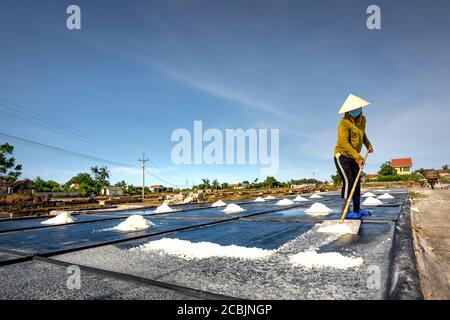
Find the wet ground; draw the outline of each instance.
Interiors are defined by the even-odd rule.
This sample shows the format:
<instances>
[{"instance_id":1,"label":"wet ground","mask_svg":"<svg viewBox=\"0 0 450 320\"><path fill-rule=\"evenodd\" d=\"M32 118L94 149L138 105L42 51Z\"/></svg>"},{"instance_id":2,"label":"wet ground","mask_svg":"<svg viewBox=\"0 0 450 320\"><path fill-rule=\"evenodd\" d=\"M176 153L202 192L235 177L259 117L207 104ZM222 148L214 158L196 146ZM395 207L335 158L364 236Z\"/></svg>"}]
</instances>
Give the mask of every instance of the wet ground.
<instances>
[{"instance_id":1,"label":"wet ground","mask_svg":"<svg viewBox=\"0 0 450 320\"><path fill-rule=\"evenodd\" d=\"M403 189L388 191L396 198L385 202L382 206L368 208L373 216L365 217L358 235L333 236L316 232L318 224L325 219L338 219L343 202L336 193L325 193L321 199L312 199L285 207L276 205L276 201L240 204L246 210L237 214L225 214L222 208L211 208L193 205L176 207L178 212L154 215L154 210L127 211L75 215L76 223L67 225L42 227L41 219L36 219L0 222L0 299L18 298L29 299L89 299L93 298L120 299L235 298L260 299L382 299L389 298L394 276L392 268L396 227L404 212L409 210L409 194ZM205 241L225 246L232 245L276 251L264 259L243 259L218 257L190 260L156 251L134 250L140 245L163 238L174 238L191 241L195 243ZM315 248L319 253L338 252L344 256L363 258L361 267L342 270L327 267L309 269L293 265L289 259L292 255ZM136 232L122 232L111 229L131 214L143 214L156 225L152 229ZM68 278L67 269L68 265L81 265L82 290L69 290L66 283ZM321 202L334 211L328 216L311 216L304 211L315 202ZM386 190L372 191L379 195ZM100 285L96 288L95 281L100 281Z\"/></svg>"}]
</instances>

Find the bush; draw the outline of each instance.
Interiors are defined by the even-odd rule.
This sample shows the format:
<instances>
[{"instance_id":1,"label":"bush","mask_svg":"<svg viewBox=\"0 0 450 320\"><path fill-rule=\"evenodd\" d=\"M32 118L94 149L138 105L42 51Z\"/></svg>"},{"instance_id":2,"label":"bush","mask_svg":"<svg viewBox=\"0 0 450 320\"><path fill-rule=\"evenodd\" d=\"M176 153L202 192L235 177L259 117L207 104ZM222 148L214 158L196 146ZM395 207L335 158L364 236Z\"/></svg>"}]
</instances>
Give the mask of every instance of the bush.
<instances>
[{"instance_id":1,"label":"bush","mask_svg":"<svg viewBox=\"0 0 450 320\"><path fill-rule=\"evenodd\" d=\"M33 196L31 194L27 193L17 193L15 194L7 195L2 198L1 203L1 204L6 205L11 205L20 203L33 200Z\"/></svg>"},{"instance_id":2,"label":"bush","mask_svg":"<svg viewBox=\"0 0 450 320\"><path fill-rule=\"evenodd\" d=\"M381 182L390 182L409 181L416 181L420 179L420 177L416 175L388 175L384 176L380 176L376 179L370 181Z\"/></svg>"}]
</instances>

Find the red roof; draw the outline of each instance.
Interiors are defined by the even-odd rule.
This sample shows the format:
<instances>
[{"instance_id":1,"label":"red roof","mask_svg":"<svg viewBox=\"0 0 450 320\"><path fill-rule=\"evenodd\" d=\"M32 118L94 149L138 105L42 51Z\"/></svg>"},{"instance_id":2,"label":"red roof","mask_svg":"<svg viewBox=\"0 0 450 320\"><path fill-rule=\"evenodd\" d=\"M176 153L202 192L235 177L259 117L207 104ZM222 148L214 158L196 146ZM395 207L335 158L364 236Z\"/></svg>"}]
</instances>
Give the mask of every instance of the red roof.
<instances>
[{"instance_id":1,"label":"red roof","mask_svg":"<svg viewBox=\"0 0 450 320\"><path fill-rule=\"evenodd\" d=\"M412 159L410 158L401 158L397 159L392 159L391 162L392 167L396 168L401 167L411 167L412 165Z\"/></svg>"}]
</instances>

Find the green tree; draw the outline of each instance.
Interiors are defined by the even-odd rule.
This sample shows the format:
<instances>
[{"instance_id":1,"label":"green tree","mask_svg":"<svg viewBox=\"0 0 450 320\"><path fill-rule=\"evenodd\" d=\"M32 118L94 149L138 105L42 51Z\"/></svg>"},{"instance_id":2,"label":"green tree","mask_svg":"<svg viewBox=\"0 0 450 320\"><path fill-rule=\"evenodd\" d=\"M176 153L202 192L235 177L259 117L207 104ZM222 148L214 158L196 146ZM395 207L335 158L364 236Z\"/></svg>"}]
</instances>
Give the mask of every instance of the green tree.
<instances>
[{"instance_id":1,"label":"green tree","mask_svg":"<svg viewBox=\"0 0 450 320\"><path fill-rule=\"evenodd\" d=\"M421 168L417 170L416 169L415 174L419 174L423 176L425 173L425 169L423 168Z\"/></svg>"},{"instance_id":2,"label":"green tree","mask_svg":"<svg viewBox=\"0 0 450 320\"><path fill-rule=\"evenodd\" d=\"M390 161L386 161L386 162L382 164L378 173L379 174L383 176L393 176L397 175L397 171L392 166Z\"/></svg>"},{"instance_id":3,"label":"green tree","mask_svg":"<svg viewBox=\"0 0 450 320\"><path fill-rule=\"evenodd\" d=\"M14 151L14 146L11 145L7 143L0 145L0 176L4 178L4 180L8 182L12 182L16 181L21 174L22 166L23 165L15 164L15 159L12 155Z\"/></svg>"},{"instance_id":4,"label":"green tree","mask_svg":"<svg viewBox=\"0 0 450 320\"><path fill-rule=\"evenodd\" d=\"M98 184L99 189L103 188L104 186L108 186L110 185L109 180L110 176L110 172L106 166L98 168L97 166L93 166L95 167L91 167L91 171L94 176L94 178Z\"/></svg>"},{"instance_id":5,"label":"green tree","mask_svg":"<svg viewBox=\"0 0 450 320\"><path fill-rule=\"evenodd\" d=\"M338 171L336 169L336 174L331 176L331 177L333 184L341 184L342 182L342 178Z\"/></svg>"},{"instance_id":6,"label":"green tree","mask_svg":"<svg viewBox=\"0 0 450 320\"><path fill-rule=\"evenodd\" d=\"M114 185L117 187L119 187L124 191L128 190L127 189L127 185L125 181L123 180L118 182Z\"/></svg>"},{"instance_id":7,"label":"green tree","mask_svg":"<svg viewBox=\"0 0 450 320\"><path fill-rule=\"evenodd\" d=\"M448 170L449 167L448 164L446 164L442 166L443 171L444 170Z\"/></svg>"},{"instance_id":8,"label":"green tree","mask_svg":"<svg viewBox=\"0 0 450 320\"><path fill-rule=\"evenodd\" d=\"M222 182L221 187L223 189L229 189L230 188L229 183L225 183L227 182L223 183Z\"/></svg>"},{"instance_id":9,"label":"green tree","mask_svg":"<svg viewBox=\"0 0 450 320\"><path fill-rule=\"evenodd\" d=\"M98 184L96 180L93 179L89 173L84 172L78 174L70 179L65 185L65 190L70 190L70 186L74 184L79 186L79 187L76 191L83 195L87 195L93 192L94 193L98 194L100 193L100 189Z\"/></svg>"},{"instance_id":10,"label":"green tree","mask_svg":"<svg viewBox=\"0 0 450 320\"><path fill-rule=\"evenodd\" d=\"M131 195L133 195L137 193L137 188L133 185L131 184L127 186L127 193Z\"/></svg>"},{"instance_id":11,"label":"green tree","mask_svg":"<svg viewBox=\"0 0 450 320\"><path fill-rule=\"evenodd\" d=\"M200 185L199 186L200 189L210 189L211 187L210 180L208 179L202 179L202 182L204 182Z\"/></svg>"},{"instance_id":12,"label":"green tree","mask_svg":"<svg viewBox=\"0 0 450 320\"><path fill-rule=\"evenodd\" d=\"M52 180L45 181L39 177L37 177L33 182L34 188L39 192L59 192L61 191L61 187L60 184Z\"/></svg>"},{"instance_id":13,"label":"green tree","mask_svg":"<svg viewBox=\"0 0 450 320\"><path fill-rule=\"evenodd\" d=\"M267 177L264 183L266 183L264 184L270 188L275 187L276 187L280 184L279 183L274 177L270 176L268 177Z\"/></svg>"},{"instance_id":14,"label":"green tree","mask_svg":"<svg viewBox=\"0 0 450 320\"><path fill-rule=\"evenodd\" d=\"M213 180L212 184L212 188L214 189L218 189L220 188L220 184L216 178L215 180Z\"/></svg>"}]
</instances>

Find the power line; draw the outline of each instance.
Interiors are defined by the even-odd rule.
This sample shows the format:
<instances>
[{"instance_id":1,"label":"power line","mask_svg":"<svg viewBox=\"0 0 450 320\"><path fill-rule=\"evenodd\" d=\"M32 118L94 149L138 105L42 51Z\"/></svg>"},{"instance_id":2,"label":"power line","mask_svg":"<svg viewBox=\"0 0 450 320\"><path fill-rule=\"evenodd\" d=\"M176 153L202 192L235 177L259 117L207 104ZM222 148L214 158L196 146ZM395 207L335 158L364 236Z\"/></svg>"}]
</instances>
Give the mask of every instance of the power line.
<instances>
[{"instance_id":1,"label":"power line","mask_svg":"<svg viewBox=\"0 0 450 320\"><path fill-rule=\"evenodd\" d=\"M7 115L17 118L26 122L29 123L36 125L45 129L53 131L58 133L64 136L72 138L101 148L105 150L117 152L117 151L109 147L106 147L102 145L84 140L72 135L65 132L61 132L61 131L55 128L49 128L46 126L40 123L22 117L8 112L0 109L0 113L1 112Z\"/></svg>"},{"instance_id":2,"label":"power line","mask_svg":"<svg viewBox=\"0 0 450 320\"><path fill-rule=\"evenodd\" d=\"M4 133L0 132L0 136L2 136L15 141L20 144L30 145L38 148L68 155L76 157L113 165L126 167L133 168L142 168L132 164L111 160L106 159L77 152L46 144L27 139ZM180 185L175 184L155 174L144 167L144 168L149 174L155 178L168 184L175 187L179 187ZM149 159L142 158L147 161Z\"/></svg>"},{"instance_id":3,"label":"power line","mask_svg":"<svg viewBox=\"0 0 450 320\"><path fill-rule=\"evenodd\" d=\"M53 146L46 144L23 138L15 136L0 132L0 136L7 137L5 138L11 139L19 143L28 145L32 145L39 148L61 153L81 158L87 159L104 163L108 163L113 165L134 168L140 168L135 165L130 164L122 162L111 160L106 159L77 152L68 150L58 147Z\"/></svg>"},{"instance_id":4,"label":"power line","mask_svg":"<svg viewBox=\"0 0 450 320\"><path fill-rule=\"evenodd\" d=\"M125 149L128 152L133 150L123 147L114 145L108 142L102 142L101 140L79 130L63 124L42 115L6 101L0 97L0 105L10 110L19 114L14 114L1 109L2 112L26 122L39 126L46 129L71 138L111 151L118 152L119 149L122 154ZM23 116L27 117L32 119L23 118Z\"/></svg>"},{"instance_id":5,"label":"power line","mask_svg":"<svg viewBox=\"0 0 450 320\"><path fill-rule=\"evenodd\" d=\"M153 173L147 169L147 171L150 175L159 180L166 183L166 184L170 185L174 187L179 187L183 185L179 184L176 184L169 181Z\"/></svg>"},{"instance_id":6,"label":"power line","mask_svg":"<svg viewBox=\"0 0 450 320\"><path fill-rule=\"evenodd\" d=\"M0 105L9 109L26 117L30 117L35 120L27 119L17 115L1 110L0 111L11 116L21 120L41 127L51 131L57 132L57 133L101 148L110 151L122 154L125 149L128 152L138 153L137 151L127 147L117 146L112 144L106 140L95 137L78 129L72 127L61 123L44 115L32 111L16 103L11 102L3 98L0 98ZM156 170L158 167L151 159L148 160Z\"/></svg>"}]
</instances>

